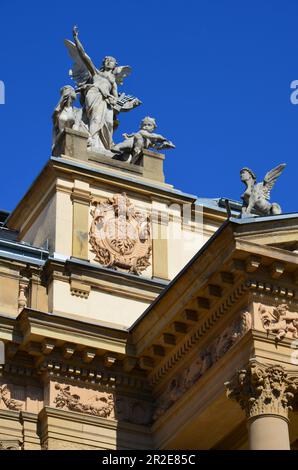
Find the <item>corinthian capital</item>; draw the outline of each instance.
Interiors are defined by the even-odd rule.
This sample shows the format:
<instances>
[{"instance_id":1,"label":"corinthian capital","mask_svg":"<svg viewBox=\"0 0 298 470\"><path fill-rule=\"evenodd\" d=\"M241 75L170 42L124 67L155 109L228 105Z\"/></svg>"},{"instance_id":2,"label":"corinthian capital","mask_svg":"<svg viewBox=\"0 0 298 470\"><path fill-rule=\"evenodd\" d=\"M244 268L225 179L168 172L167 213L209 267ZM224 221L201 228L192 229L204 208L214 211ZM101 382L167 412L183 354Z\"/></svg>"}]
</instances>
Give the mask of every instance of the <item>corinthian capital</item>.
<instances>
[{"instance_id":1,"label":"corinthian capital","mask_svg":"<svg viewBox=\"0 0 298 470\"><path fill-rule=\"evenodd\" d=\"M249 418L264 414L272 414L282 416L288 419L288 411L292 409L291 404L295 393L298 389L298 376L290 375L281 365L267 365L259 363L255 360L251 360L247 368L238 370L231 381L225 383L228 398L236 400Z\"/></svg>"}]
</instances>

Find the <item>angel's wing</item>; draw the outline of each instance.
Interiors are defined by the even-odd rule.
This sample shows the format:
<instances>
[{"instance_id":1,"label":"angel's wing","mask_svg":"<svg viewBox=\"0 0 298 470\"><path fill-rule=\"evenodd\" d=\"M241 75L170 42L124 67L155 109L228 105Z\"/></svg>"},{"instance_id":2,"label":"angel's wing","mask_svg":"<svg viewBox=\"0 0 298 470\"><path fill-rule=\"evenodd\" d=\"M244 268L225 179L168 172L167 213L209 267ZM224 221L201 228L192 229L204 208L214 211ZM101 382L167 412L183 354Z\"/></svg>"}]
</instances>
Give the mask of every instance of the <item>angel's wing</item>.
<instances>
[{"instance_id":1,"label":"angel's wing","mask_svg":"<svg viewBox=\"0 0 298 470\"><path fill-rule=\"evenodd\" d=\"M86 83L90 77L90 74L86 66L80 57L75 44L71 41L66 39L65 38L64 43L68 51L70 56L73 60L73 63L72 68L69 73L73 80L75 80L78 86L82 85Z\"/></svg>"},{"instance_id":2,"label":"angel's wing","mask_svg":"<svg viewBox=\"0 0 298 470\"><path fill-rule=\"evenodd\" d=\"M263 181L263 190L264 196L268 201L270 198L270 192L274 185L278 177L279 177L286 166L287 165L283 163L274 168L267 173Z\"/></svg>"},{"instance_id":3,"label":"angel's wing","mask_svg":"<svg viewBox=\"0 0 298 470\"><path fill-rule=\"evenodd\" d=\"M122 85L123 83L123 79L130 75L130 74L132 70L130 66L118 66L113 70L114 76L115 74L116 83Z\"/></svg>"}]
</instances>

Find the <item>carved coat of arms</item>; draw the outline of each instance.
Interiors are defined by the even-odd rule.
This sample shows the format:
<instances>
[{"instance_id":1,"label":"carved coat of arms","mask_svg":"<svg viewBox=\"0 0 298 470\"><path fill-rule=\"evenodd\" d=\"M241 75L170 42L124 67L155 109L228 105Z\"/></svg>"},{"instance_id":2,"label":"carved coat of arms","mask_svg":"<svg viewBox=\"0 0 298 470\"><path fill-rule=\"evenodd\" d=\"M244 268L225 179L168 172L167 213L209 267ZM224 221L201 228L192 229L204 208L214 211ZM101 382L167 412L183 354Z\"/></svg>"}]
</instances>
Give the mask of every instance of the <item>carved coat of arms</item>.
<instances>
[{"instance_id":1,"label":"carved coat of arms","mask_svg":"<svg viewBox=\"0 0 298 470\"><path fill-rule=\"evenodd\" d=\"M149 261L151 252L151 231L150 216L135 210L134 206L125 193L115 195L104 202L94 202L91 214L93 219L90 227L89 238L92 248L96 255L96 260L102 265L107 267L122 268L134 273L139 274L150 265Z\"/></svg>"}]
</instances>

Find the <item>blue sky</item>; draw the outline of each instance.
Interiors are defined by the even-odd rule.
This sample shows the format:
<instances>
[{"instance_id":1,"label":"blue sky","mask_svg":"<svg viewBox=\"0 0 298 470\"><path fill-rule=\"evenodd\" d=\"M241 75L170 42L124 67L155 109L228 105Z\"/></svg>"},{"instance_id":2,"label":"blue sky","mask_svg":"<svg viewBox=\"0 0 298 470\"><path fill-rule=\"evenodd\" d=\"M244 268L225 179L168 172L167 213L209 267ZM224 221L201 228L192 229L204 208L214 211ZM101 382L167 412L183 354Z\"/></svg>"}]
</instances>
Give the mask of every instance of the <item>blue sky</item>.
<instances>
[{"instance_id":1,"label":"blue sky","mask_svg":"<svg viewBox=\"0 0 298 470\"><path fill-rule=\"evenodd\" d=\"M1 0L0 13L0 80L5 82L6 104L0 106L0 147L1 163L0 208L9 210L13 209L50 156L51 140L51 114L58 100L60 87L70 82L68 73L71 63L63 43L63 38L71 38L72 24L78 24L82 42L95 63L99 64L105 55L114 55L120 64L132 65L133 71L121 89L140 98L144 105L128 113L122 114L120 127L114 141L119 141L121 133L135 131L142 117L150 115L156 118L159 132L177 144L175 150L168 151L165 165L166 179L177 188L204 197L229 197L238 200L244 189L239 179L239 169L244 166L252 167L260 180L269 169L282 162L288 163L286 169L272 192L272 200L281 203L284 212L298 211L296 188L298 172L298 105L294 106L290 100L290 83L298 77L298 0L171 0L152 0L148 2L134 0L92 1L56 1L46 2Z\"/></svg>"}]
</instances>

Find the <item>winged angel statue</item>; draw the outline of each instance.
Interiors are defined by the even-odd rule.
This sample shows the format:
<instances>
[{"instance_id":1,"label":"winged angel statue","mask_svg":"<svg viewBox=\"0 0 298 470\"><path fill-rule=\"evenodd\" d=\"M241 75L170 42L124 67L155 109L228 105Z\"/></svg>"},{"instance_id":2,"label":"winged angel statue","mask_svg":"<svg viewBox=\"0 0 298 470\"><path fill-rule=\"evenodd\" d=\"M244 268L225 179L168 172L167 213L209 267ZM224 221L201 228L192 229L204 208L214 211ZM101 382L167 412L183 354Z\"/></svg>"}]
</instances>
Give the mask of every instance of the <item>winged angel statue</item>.
<instances>
[{"instance_id":1,"label":"winged angel statue","mask_svg":"<svg viewBox=\"0 0 298 470\"><path fill-rule=\"evenodd\" d=\"M270 203L270 192L274 185L276 180L280 176L286 165L287 164L281 164L268 172L261 183L256 183L256 176L250 168L242 168L240 172L241 181L246 185L246 189L241 197L243 201L242 210L242 217L250 216L254 214L261 215L274 215L281 214L281 207L276 203Z\"/></svg>"},{"instance_id":2,"label":"winged angel statue","mask_svg":"<svg viewBox=\"0 0 298 470\"><path fill-rule=\"evenodd\" d=\"M141 104L140 100L131 96L123 94L119 95L117 85L122 84L124 78L128 76L131 72L130 66L118 66L115 58L107 55L103 60L101 68L97 69L91 59L86 53L78 36L78 29L75 25L73 29L73 36L74 42L65 39L65 44L73 61L73 65L70 74L76 82L77 86L75 92L80 94L80 100L82 107L82 120L87 127L90 135L89 142L89 147L94 150L99 149L111 149L113 145L112 135L113 131L117 124L117 114L121 111L128 111Z\"/></svg>"}]
</instances>

